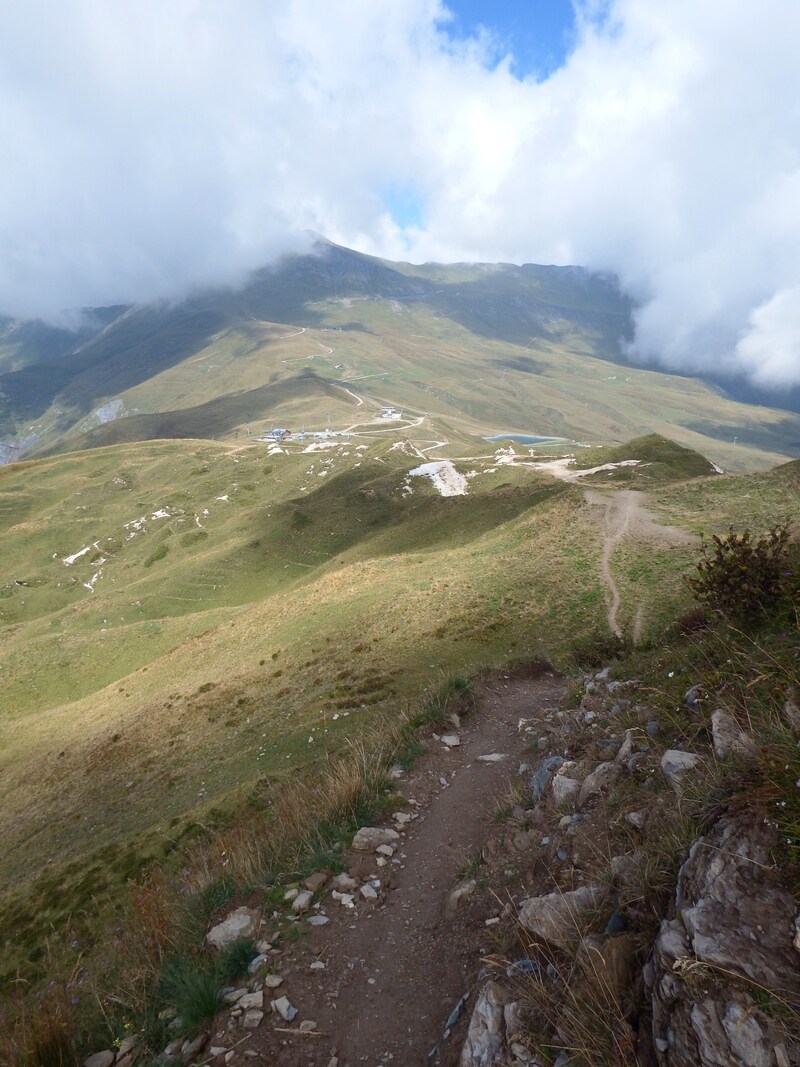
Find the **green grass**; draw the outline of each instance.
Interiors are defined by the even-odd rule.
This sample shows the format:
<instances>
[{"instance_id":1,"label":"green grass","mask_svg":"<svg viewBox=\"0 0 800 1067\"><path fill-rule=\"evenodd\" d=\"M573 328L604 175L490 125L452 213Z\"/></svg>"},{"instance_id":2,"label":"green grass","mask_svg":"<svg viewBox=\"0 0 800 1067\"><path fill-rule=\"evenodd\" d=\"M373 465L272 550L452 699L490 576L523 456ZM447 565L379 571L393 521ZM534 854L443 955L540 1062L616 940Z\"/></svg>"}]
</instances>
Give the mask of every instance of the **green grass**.
<instances>
[{"instance_id":1,"label":"green grass","mask_svg":"<svg viewBox=\"0 0 800 1067\"><path fill-rule=\"evenodd\" d=\"M65 930L78 930L79 952L92 958L131 892L149 870L189 871L195 908L189 945L216 911L254 887L268 885L279 854L296 877L318 863L333 867L346 830L385 800L382 758L412 759L420 732L471 706L470 679L488 667L548 658L557 667L599 665L630 650L609 636L599 567L604 533L598 510L585 504L582 490L525 467L497 467L494 455L458 462L459 469L474 471L466 498L440 498L426 480L405 478L419 460L381 443L359 451L343 442L324 452L265 455L265 447L191 442L149 442L51 458L0 470L0 512L4 549L0 596L0 655L5 701L0 719L0 830L8 887L0 900L4 980L41 978L50 964L43 929L63 947ZM662 520L697 528L703 515L712 525L775 515L775 507L797 499L797 463L763 475L702 477L652 483L652 508ZM692 603L680 576L690 571L696 552L633 540L623 542L612 561L622 594L626 633L643 605L650 673L676 651L653 652L667 625ZM217 979L202 969L187 995L206 1011ZM307 798L334 774L323 816L310 818ZM215 848L236 856L237 877L227 876ZM689 463L683 451L671 449L671 463ZM681 653L689 671L693 646Z\"/></svg>"},{"instance_id":2,"label":"green grass","mask_svg":"<svg viewBox=\"0 0 800 1067\"><path fill-rule=\"evenodd\" d=\"M447 673L541 653L559 658L581 632L585 643L608 641L598 572L601 531L580 490L517 467L484 475L492 460L476 461L468 497L442 499L420 478L404 493L405 473L414 461L384 445L360 452L344 444L328 452L265 457L262 449L176 442L101 449L0 471L5 559L0 612L5 703L0 729L3 742L0 818L8 866L26 894L56 854L66 874L63 908L87 904L82 863L109 894L154 858L172 850L197 823L224 821L238 796L282 780L295 767L310 767ZM661 550L630 543L614 555L628 627L643 604L647 629L686 604L687 593L672 577L692 565L692 550ZM662 504L672 522L687 493L715 502L725 484L774 486L769 501L792 491L794 468L752 480L714 477L669 490ZM97 542L98 546L66 566L63 558ZM33 894L39 905L51 908L45 884ZM36 801L30 804L24 783L36 775ZM727 489L729 511L742 502ZM92 593L84 585L101 566ZM123 849L104 855L121 836Z\"/></svg>"},{"instance_id":3,"label":"green grass","mask_svg":"<svg viewBox=\"0 0 800 1067\"><path fill-rule=\"evenodd\" d=\"M657 434L651 434L616 446L604 446L585 449L577 454L575 468L583 470L606 464L615 464L628 460L637 459L638 464L600 472L587 476L586 481L610 482L625 488L648 489L654 486L672 482L681 482L713 473L713 467L706 458L695 451Z\"/></svg>"}]
</instances>

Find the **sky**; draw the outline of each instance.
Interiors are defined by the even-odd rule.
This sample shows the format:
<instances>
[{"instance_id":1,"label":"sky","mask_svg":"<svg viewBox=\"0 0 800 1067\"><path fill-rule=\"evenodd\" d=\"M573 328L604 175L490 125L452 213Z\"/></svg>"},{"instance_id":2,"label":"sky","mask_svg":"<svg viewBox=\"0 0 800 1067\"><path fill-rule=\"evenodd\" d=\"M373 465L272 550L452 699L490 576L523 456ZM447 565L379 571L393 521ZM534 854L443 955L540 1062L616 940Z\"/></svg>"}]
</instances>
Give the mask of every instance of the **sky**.
<instances>
[{"instance_id":1,"label":"sky","mask_svg":"<svg viewBox=\"0 0 800 1067\"><path fill-rule=\"evenodd\" d=\"M308 249L310 230L350 247L392 259L569 263L615 273L639 305L631 358L681 372L735 376L778 391L800 383L800 2L786 0L493 0L141 0L111 5L104 0L0 0L0 312L54 320L67 308L179 298L199 286L239 283L251 270L286 252Z\"/></svg>"}]
</instances>

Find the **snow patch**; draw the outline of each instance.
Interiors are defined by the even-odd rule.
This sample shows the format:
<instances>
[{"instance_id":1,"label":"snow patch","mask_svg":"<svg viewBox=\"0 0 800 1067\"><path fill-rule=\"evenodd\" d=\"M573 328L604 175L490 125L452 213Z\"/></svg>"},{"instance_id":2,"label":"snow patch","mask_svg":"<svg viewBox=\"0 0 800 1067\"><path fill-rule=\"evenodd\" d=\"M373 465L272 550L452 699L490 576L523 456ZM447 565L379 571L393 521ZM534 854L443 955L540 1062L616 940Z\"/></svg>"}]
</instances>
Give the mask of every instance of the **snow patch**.
<instances>
[{"instance_id":1,"label":"snow patch","mask_svg":"<svg viewBox=\"0 0 800 1067\"><path fill-rule=\"evenodd\" d=\"M77 560L90 551L99 547L99 541L88 545L70 556L64 557L62 561L64 565L69 566L75 563Z\"/></svg>"},{"instance_id":2,"label":"snow patch","mask_svg":"<svg viewBox=\"0 0 800 1067\"><path fill-rule=\"evenodd\" d=\"M102 567L93 575L89 581L82 583L84 586L92 592L94 592L94 587L96 583L102 575ZM100 559L97 563L105 563L106 559Z\"/></svg>"},{"instance_id":3,"label":"snow patch","mask_svg":"<svg viewBox=\"0 0 800 1067\"><path fill-rule=\"evenodd\" d=\"M145 515L124 524L123 528L129 531L127 539L129 540L136 536L138 533L143 531L148 520L156 520L171 517L171 512L166 508L160 508L149 515Z\"/></svg>"},{"instance_id":4,"label":"snow patch","mask_svg":"<svg viewBox=\"0 0 800 1067\"><path fill-rule=\"evenodd\" d=\"M309 453L326 450L331 448L338 447L338 442L334 441L326 441L324 442L313 443L305 447L302 451L304 453Z\"/></svg>"},{"instance_id":5,"label":"snow patch","mask_svg":"<svg viewBox=\"0 0 800 1067\"><path fill-rule=\"evenodd\" d=\"M123 402L118 399L113 399L101 405L94 411L90 417L94 417L100 425L113 421L119 417L123 410Z\"/></svg>"},{"instance_id":6,"label":"snow patch","mask_svg":"<svg viewBox=\"0 0 800 1067\"><path fill-rule=\"evenodd\" d=\"M452 461L446 460L426 463L410 471L406 477L426 476L430 478L434 486L442 496L451 496L466 495L468 487L466 478L457 471Z\"/></svg>"}]
</instances>

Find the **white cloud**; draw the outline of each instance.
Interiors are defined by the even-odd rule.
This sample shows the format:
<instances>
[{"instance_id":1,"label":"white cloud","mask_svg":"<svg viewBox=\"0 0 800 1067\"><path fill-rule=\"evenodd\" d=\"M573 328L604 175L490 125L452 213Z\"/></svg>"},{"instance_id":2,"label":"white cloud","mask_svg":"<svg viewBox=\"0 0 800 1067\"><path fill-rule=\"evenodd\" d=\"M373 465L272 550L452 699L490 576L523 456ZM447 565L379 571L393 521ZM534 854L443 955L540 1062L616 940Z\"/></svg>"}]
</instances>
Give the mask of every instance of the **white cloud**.
<instances>
[{"instance_id":1,"label":"white cloud","mask_svg":"<svg viewBox=\"0 0 800 1067\"><path fill-rule=\"evenodd\" d=\"M743 372L758 382L783 386L800 383L800 328L793 309L800 284L800 69L800 7L795 0L729 0L723 5L686 0L620 0L585 5L577 46L565 65L543 82L520 81L478 41L454 44L447 36L439 0L230 0L139 0L138 4L110 5L98 0L32 0L6 8L0 50L0 135L9 164L0 170L0 307L15 314L51 314L59 307L179 295L197 284L233 281L314 229L348 245L393 257L568 262L615 271L643 302L634 349L636 356L685 370ZM421 225L401 230L382 199L388 188L413 188L424 202Z\"/></svg>"}]
</instances>

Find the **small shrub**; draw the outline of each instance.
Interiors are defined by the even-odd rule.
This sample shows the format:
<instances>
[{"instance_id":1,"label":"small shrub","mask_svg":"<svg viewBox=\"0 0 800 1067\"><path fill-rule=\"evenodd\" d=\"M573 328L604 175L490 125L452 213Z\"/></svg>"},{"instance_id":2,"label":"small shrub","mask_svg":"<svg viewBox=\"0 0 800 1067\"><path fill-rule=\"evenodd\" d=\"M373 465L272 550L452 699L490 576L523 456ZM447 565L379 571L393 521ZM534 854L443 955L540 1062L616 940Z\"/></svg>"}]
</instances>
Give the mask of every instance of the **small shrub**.
<instances>
[{"instance_id":1,"label":"small shrub","mask_svg":"<svg viewBox=\"0 0 800 1067\"><path fill-rule=\"evenodd\" d=\"M215 969L217 978L222 986L234 981L245 973L250 963L257 956L258 951L254 943L250 938L238 938L222 950L217 959Z\"/></svg>"},{"instance_id":2,"label":"small shrub","mask_svg":"<svg viewBox=\"0 0 800 1067\"><path fill-rule=\"evenodd\" d=\"M180 542L182 546L187 547L207 539L209 535L206 530L200 529L195 529L188 532L181 537Z\"/></svg>"},{"instance_id":3,"label":"small shrub","mask_svg":"<svg viewBox=\"0 0 800 1067\"><path fill-rule=\"evenodd\" d=\"M575 641L570 650L572 659L577 669L585 670L604 666L615 660L620 659L630 652L630 645L628 641L613 634L607 633L592 633L584 635Z\"/></svg>"},{"instance_id":4,"label":"small shrub","mask_svg":"<svg viewBox=\"0 0 800 1067\"><path fill-rule=\"evenodd\" d=\"M235 882L230 876L223 875L210 882L203 890L201 902L204 914L209 917L224 906L233 898L235 891Z\"/></svg>"},{"instance_id":5,"label":"small shrub","mask_svg":"<svg viewBox=\"0 0 800 1067\"><path fill-rule=\"evenodd\" d=\"M215 970L204 967L199 961L189 960L179 957L174 957L165 961L159 985L160 998L175 1009L181 1021L183 1032L188 1034L196 1032L216 1015L219 1007L219 993L221 984Z\"/></svg>"},{"instance_id":6,"label":"small shrub","mask_svg":"<svg viewBox=\"0 0 800 1067\"><path fill-rule=\"evenodd\" d=\"M53 1003L54 997L41 1006L36 1015L30 1022L28 1033L21 1039L22 1051L21 1063L26 1067L76 1067L78 1060L75 1038L75 1025L70 1011L61 1003Z\"/></svg>"},{"instance_id":7,"label":"small shrub","mask_svg":"<svg viewBox=\"0 0 800 1067\"><path fill-rule=\"evenodd\" d=\"M148 568L166 556L169 551L169 544L161 542L144 562L143 567Z\"/></svg>"},{"instance_id":8,"label":"small shrub","mask_svg":"<svg viewBox=\"0 0 800 1067\"><path fill-rule=\"evenodd\" d=\"M410 720L412 728L416 729L422 727L442 728L449 722L451 714L465 715L474 708L476 698L473 682L457 675L446 680L433 692L424 706Z\"/></svg>"},{"instance_id":9,"label":"small shrub","mask_svg":"<svg viewBox=\"0 0 800 1067\"><path fill-rule=\"evenodd\" d=\"M789 532L786 523L777 523L765 534L754 539L747 528L739 535L732 526L726 537L713 536L711 545L704 544L702 552L703 557L697 565L698 577L687 578L687 583L695 598L699 603L730 618L753 618L785 603L797 586L789 546Z\"/></svg>"}]
</instances>

